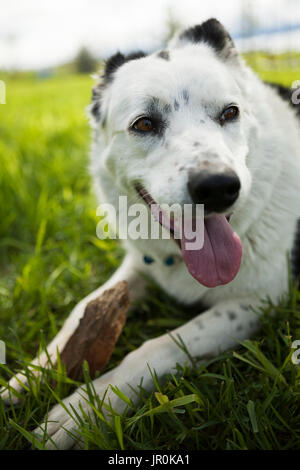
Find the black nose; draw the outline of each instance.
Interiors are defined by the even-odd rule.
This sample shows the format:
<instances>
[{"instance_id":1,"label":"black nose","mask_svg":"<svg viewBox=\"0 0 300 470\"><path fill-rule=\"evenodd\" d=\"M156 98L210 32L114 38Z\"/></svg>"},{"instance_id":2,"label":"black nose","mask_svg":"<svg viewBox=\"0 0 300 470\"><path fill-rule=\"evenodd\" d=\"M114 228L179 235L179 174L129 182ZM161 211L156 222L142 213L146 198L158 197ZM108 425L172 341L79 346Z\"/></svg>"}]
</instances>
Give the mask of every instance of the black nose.
<instances>
[{"instance_id":1,"label":"black nose","mask_svg":"<svg viewBox=\"0 0 300 470\"><path fill-rule=\"evenodd\" d=\"M220 173L213 173L206 171L191 174L188 181L188 189L193 202L197 204L204 204L205 211L212 212L222 212L229 208L238 198L241 185L238 177L234 171L228 171Z\"/></svg>"}]
</instances>

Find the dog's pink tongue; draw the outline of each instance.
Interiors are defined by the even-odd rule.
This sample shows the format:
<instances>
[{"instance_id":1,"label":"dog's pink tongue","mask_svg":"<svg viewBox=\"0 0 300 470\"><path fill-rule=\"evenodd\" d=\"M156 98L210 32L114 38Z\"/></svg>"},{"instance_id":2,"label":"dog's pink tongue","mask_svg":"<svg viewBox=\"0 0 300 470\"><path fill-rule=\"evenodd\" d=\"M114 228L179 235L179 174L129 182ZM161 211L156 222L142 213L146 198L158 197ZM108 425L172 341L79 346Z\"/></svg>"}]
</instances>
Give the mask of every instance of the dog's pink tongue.
<instances>
[{"instance_id":1,"label":"dog's pink tongue","mask_svg":"<svg viewBox=\"0 0 300 470\"><path fill-rule=\"evenodd\" d=\"M238 272L240 266L242 254L242 246L241 241L230 225L225 216L217 215L205 220L204 239L204 244L201 250L186 250L186 244L192 240L186 240L183 235L181 243L182 245L182 255L190 274L202 284L207 287L214 287L228 283L234 279Z\"/></svg>"}]
</instances>

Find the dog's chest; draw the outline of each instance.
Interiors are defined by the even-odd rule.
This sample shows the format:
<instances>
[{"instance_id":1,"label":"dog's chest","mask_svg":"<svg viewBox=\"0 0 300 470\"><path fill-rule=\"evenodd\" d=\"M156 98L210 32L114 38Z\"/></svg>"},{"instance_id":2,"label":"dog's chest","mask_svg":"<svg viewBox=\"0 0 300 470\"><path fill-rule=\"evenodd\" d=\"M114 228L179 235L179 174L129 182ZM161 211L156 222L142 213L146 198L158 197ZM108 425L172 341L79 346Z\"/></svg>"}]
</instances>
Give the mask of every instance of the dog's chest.
<instances>
[{"instance_id":1,"label":"dog's chest","mask_svg":"<svg viewBox=\"0 0 300 470\"><path fill-rule=\"evenodd\" d=\"M137 268L155 281L167 293L181 302L190 304L199 301L207 290L207 288L201 285L190 275L182 258L180 250L173 240L126 240L124 244L127 252L129 252L135 257Z\"/></svg>"}]
</instances>

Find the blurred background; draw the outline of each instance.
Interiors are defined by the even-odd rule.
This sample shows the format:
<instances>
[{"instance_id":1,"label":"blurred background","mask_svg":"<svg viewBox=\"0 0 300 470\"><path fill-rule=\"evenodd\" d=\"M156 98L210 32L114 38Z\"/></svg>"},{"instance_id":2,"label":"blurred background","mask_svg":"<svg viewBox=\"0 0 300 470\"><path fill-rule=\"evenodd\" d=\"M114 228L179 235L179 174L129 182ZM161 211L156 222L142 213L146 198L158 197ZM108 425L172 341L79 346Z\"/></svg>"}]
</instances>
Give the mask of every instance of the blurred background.
<instances>
[{"instance_id":1,"label":"blurred background","mask_svg":"<svg viewBox=\"0 0 300 470\"><path fill-rule=\"evenodd\" d=\"M298 51L300 44L300 0L233 0L201 2L197 0L153 0L146 2L135 0L39 0L0 0L0 69L7 71L32 71L41 77L62 73L88 73L96 68L101 60L118 50L125 52L140 49L151 51L160 47L177 29L200 22L212 16L217 17L228 29L235 40L240 51L247 53L254 52L249 60L257 59L257 66L266 70L285 67L300 68Z\"/></svg>"}]
</instances>

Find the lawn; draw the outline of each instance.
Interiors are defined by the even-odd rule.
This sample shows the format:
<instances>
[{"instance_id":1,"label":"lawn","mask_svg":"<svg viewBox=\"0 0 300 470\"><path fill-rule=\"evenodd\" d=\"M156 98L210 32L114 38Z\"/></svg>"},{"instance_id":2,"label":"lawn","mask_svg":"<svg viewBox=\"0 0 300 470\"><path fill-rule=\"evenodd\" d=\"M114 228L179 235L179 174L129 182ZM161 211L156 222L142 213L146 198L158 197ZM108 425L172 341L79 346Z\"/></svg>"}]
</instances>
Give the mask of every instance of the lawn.
<instances>
[{"instance_id":1,"label":"lawn","mask_svg":"<svg viewBox=\"0 0 300 470\"><path fill-rule=\"evenodd\" d=\"M1 190L0 213L0 338L7 344L7 364L0 367L0 385L5 383L15 370L26 368L40 344L44 345L57 333L68 314L78 301L106 280L120 263L123 253L117 241L99 241L96 236L96 203L88 173L89 129L84 109L90 99L92 80L86 76L69 76L40 79L29 77L6 79L7 92L6 105L0 105L0 172ZM88 416L80 422L80 431L87 449L300 449L300 369L291 362L291 341L300 338L300 292L291 284L289 294L275 307L265 301L261 310L261 331L256 337L204 365L197 363L193 369L177 367L163 385L156 384L158 393L150 394L140 390L141 404L100 427L101 413L96 414L96 424ZM0 398L0 449L43 448L43 444L32 443L30 434L50 407L73 390L76 384L66 378L62 370L43 371L43 381L31 377L29 391L19 405L5 408ZM147 298L130 312L125 329L118 342L109 367L118 364L125 354L139 346L145 340L175 328L195 315L193 309L184 309L150 283ZM276 72L272 68L260 71L264 79L274 80L274 76L287 85L300 76L300 69L293 70L282 68ZM98 411L102 404L90 393L89 399L94 401ZM174 403L163 405L162 409L155 409L164 401L177 399ZM250 56L246 58L253 67L260 63ZM53 394L53 377L58 384ZM270 316L271 311L276 311L275 317Z\"/></svg>"}]
</instances>

